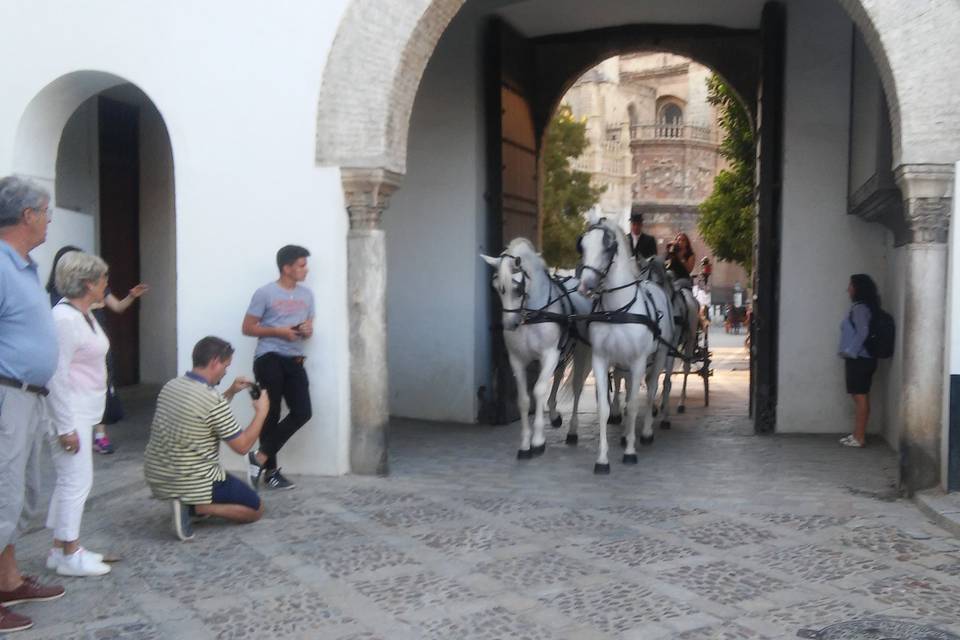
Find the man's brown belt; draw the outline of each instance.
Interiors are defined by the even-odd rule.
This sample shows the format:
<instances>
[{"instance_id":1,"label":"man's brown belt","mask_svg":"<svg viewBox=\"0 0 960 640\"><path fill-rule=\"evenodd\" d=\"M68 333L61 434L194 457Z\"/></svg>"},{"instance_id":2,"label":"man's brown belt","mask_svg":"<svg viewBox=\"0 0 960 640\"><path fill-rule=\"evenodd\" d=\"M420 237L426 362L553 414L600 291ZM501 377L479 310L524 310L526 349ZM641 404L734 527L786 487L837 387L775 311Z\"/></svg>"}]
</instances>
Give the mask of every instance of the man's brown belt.
<instances>
[{"instance_id":1,"label":"man's brown belt","mask_svg":"<svg viewBox=\"0 0 960 640\"><path fill-rule=\"evenodd\" d=\"M17 379L0 376L0 385L16 388L29 392L38 394L42 396L46 396L49 394L49 390L45 387L40 385L32 385L24 383Z\"/></svg>"}]
</instances>

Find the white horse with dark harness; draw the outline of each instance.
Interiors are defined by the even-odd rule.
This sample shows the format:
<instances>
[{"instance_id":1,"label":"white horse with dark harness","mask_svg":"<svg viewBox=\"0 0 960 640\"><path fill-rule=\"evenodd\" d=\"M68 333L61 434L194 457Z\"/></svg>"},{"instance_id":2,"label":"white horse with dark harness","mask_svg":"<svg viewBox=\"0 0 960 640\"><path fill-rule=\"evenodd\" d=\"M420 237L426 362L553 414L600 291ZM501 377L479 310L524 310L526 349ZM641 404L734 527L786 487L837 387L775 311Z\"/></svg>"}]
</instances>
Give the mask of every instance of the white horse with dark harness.
<instances>
[{"instance_id":1,"label":"white horse with dark harness","mask_svg":"<svg viewBox=\"0 0 960 640\"><path fill-rule=\"evenodd\" d=\"M597 391L600 437L598 458L593 471L599 474L609 474L607 425L610 409L607 389L610 366L620 366L629 370L624 420L626 440L623 463L636 464L636 421L641 409L639 389L641 380L646 379L647 401L643 409L642 445L653 442L652 409L660 373L663 369L668 346L673 340L672 310L667 295L659 285L641 278L639 266L633 257L625 235L616 225L592 212L589 220L591 225L577 244L583 259L580 268L580 292L597 298L594 310L586 317L590 323L588 333L592 351L592 362Z\"/></svg>"},{"instance_id":2,"label":"white horse with dark harness","mask_svg":"<svg viewBox=\"0 0 960 640\"><path fill-rule=\"evenodd\" d=\"M544 413L550 376L556 375L549 399L553 425L558 427L561 421L556 411L556 395L565 371L563 359L564 350L572 350L574 403L570 426L572 433L576 433L579 400L588 369L589 349L574 338L569 330L572 315L589 312L591 302L573 289L580 283L574 279L566 280L551 277L543 260L529 241L523 237L512 241L499 257L481 256L496 272L491 283L500 297L503 310L503 333L511 366L517 382L522 435L518 458L527 459L545 452ZM535 409L532 431L529 422L529 396L527 392L526 367L534 361L540 361L541 370L533 389ZM576 444L576 437L572 443L568 435L567 443Z\"/></svg>"}]
</instances>

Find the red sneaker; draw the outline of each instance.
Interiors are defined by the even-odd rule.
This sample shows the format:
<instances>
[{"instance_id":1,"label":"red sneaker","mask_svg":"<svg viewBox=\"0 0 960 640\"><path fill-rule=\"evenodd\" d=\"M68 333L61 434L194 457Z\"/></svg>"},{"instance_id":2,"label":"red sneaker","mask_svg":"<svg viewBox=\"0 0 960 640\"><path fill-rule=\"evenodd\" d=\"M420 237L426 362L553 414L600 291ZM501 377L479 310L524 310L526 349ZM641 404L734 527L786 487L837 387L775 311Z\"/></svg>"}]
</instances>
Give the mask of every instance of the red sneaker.
<instances>
[{"instance_id":1,"label":"red sneaker","mask_svg":"<svg viewBox=\"0 0 960 640\"><path fill-rule=\"evenodd\" d=\"M30 618L11 611L0 605L0 634L10 632L25 630L30 628L34 625Z\"/></svg>"},{"instance_id":2,"label":"red sneaker","mask_svg":"<svg viewBox=\"0 0 960 640\"><path fill-rule=\"evenodd\" d=\"M39 582L36 577L24 575L23 582L18 588L11 591L0 591L0 605L11 605L26 602L37 602L54 600L63 596L65 592L64 587L57 585L44 585Z\"/></svg>"}]
</instances>

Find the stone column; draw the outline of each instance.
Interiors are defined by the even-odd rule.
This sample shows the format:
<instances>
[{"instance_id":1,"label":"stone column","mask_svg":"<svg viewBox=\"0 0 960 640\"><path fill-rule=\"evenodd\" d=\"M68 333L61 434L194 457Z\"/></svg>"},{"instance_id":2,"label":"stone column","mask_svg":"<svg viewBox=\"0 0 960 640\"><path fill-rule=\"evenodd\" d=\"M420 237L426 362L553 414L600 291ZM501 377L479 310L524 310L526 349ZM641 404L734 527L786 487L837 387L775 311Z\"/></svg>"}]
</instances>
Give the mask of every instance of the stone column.
<instances>
[{"instance_id":1,"label":"stone column","mask_svg":"<svg viewBox=\"0 0 960 640\"><path fill-rule=\"evenodd\" d=\"M387 275L384 232L381 227L382 216L389 204L389 197L399 186L403 176L385 169L365 169L343 168L341 174L350 227L348 235L348 302L350 329L350 374L351 408L350 461L352 473L368 475L386 475L388 471L387 445L388 403L388 383L386 337L386 287Z\"/></svg>"},{"instance_id":2,"label":"stone column","mask_svg":"<svg viewBox=\"0 0 960 640\"><path fill-rule=\"evenodd\" d=\"M954 175L953 165L901 165L894 174L903 196L907 238L905 262L905 301L901 350L903 357L903 378L902 405L903 427L900 439L901 462L900 475L901 487L909 494L938 485L941 475L941 447L944 371L947 264L947 246Z\"/></svg>"}]
</instances>

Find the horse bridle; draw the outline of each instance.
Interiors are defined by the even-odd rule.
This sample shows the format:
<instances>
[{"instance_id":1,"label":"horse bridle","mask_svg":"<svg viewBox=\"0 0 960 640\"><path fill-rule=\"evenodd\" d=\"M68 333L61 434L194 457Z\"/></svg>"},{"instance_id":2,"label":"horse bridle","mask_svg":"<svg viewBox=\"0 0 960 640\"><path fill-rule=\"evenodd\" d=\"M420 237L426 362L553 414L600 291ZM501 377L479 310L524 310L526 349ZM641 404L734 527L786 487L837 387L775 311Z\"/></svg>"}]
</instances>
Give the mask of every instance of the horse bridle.
<instances>
[{"instance_id":1,"label":"horse bridle","mask_svg":"<svg viewBox=\"0 0 960 640\"><path fill-rule=\"evenodd\" d=\"M514 275L519 272L522 276L517 286L517 291L520 296L520 306L512 309L502 308L503 313L520 313L520 324L532 324L549 322L566 325L568 321L569 314L559 314L546 311L551 306L566 299L572 311L572 305L569 301L569 291L545 270L544 271L551 286L559 288L559 295L552 297L548 296L548 300L542 307L535 309L527 307L526 303L528 298L527 285L527 275L522 266L521 258L504 252L499 256L501 261L505 258L514 260Z\"/></svg>"},{"instance_id":2,"label":"horse bridle","mask_svg":"<svg viewBox=\"0 0 960 640\"><path fill-rule=\"evenodd\" d=\"M582 279L582 275L583 271L591 271L597 274L601 282L604 280L612 267L613 262L618 251L618 245L616 237L613 232L604 223L604 219L587 228L577 241L577 253L583 256L582 240L585 235L595 230L601 230L603 233L603 254L608 257L606 266L602 271L592 266L581 263L577 264L576 273L578 279Z\"/></svg>"}]
</instances>

